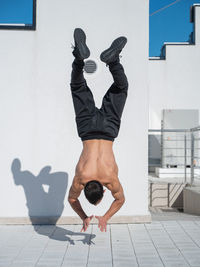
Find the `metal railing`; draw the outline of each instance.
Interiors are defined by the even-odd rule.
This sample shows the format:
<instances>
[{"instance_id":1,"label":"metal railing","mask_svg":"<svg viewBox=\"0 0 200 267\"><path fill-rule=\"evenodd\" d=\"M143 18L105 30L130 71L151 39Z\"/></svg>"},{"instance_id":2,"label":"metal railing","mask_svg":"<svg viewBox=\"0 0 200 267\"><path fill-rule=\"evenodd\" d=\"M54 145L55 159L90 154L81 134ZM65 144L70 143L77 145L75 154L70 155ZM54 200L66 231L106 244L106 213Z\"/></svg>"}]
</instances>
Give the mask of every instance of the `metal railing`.
<instances>
[{"instance_id":1,"label":"metal railing","mask_svg":"<svg viewBox=\"0 0 200 267\"><path fill-rule=\"evenodd\" d=\"M188 129L161 129L155 130L149 129L149 136L153 134L160 134L160 165L162 168L169 167L177 167L184 169L184 182L191 186L196 182L200 184L200 126L194 128ZM171 155L170 153L171 150Z\"/></svg>"},{"instance_id":2,"label":"metal railing","mask_svg":"<svg viewBox=\"0 0 200 267\"><path fill-rule=\"evenodd\" d=\"M191 135L191 180L190 185L194 185L195 179L200 179L200 143L200 126L193 128L190 129Z\"/></svg>"}]
</instances>

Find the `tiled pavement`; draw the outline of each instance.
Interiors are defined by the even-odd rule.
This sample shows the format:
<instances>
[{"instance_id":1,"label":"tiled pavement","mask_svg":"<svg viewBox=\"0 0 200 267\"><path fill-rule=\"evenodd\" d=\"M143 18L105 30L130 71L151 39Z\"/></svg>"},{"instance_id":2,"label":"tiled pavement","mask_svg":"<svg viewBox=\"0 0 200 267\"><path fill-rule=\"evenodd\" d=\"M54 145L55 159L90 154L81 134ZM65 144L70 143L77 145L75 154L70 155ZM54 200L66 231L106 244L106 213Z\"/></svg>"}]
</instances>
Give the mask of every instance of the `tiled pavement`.
<instances>
[{"instance_id":1,"label":"tiled pavement","mask_svg":"<svg viewBox=\"0 0 200 267\"><path fill-rule=\"evenodd\" d=\"M169 220L169 214L166 220L160 219L156 219L156 214L154 214L152 223L140 224L116 224L108 225L108 229L105 233L100 232L97 225L91 225L86 233L80 233L81 225L15 225L0 225L0 267L31 267L35 266L39 267L80 266L100 266L104 267L111 266L117 266L121 267L132 266L144 266L148 267L165 266L200 266L200 217L188 215L187 219L181 219L178 215L173 217L173 220Z\"/></svg>"}]
</instances>

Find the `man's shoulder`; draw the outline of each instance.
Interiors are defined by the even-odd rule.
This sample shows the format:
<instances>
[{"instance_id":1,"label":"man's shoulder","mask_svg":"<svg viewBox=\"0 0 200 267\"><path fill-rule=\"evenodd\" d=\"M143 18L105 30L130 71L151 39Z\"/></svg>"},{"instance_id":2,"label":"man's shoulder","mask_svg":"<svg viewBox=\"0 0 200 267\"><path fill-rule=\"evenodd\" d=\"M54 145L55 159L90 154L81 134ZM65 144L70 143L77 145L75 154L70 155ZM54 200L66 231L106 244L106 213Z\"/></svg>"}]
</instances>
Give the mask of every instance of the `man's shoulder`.
<instances>
[{"instance_id":1,"label":"man's shoulder","mask_svg":"<svg viewBox=\"0 0 200 267\"><path fill-rule=\"evenodd\" d=\"M88 179L89 181L90 179L89 180L90 176L88 176L84 173L78 173L74 176L73 183L80 186L84 186Z\"/></svg>"},{"instance_id":2,"label":"man's shoulder","mask_svg":"<svg viewBox=\"0 0 200 267\"><path fill-rule=\"evenodd\" d=\"M75 175L72 182L72 187L78 188L76 187L81 187L82 184L81 179L78 175Z\"/></svg>"},{"instance_id":3,"label":"man's shoulder","mask_svg":"<svg viewBox=\"0 0 200 267\"><path fill-rule=\"evenodd\" d=\"M114 192L112 191L118 191L119 187L120 187L120 183L118 177L115 175L114 175L111 177L110 178L108 182L104 184L106 188L107 187L110 191Z\"/></svg>"}]
</instances>

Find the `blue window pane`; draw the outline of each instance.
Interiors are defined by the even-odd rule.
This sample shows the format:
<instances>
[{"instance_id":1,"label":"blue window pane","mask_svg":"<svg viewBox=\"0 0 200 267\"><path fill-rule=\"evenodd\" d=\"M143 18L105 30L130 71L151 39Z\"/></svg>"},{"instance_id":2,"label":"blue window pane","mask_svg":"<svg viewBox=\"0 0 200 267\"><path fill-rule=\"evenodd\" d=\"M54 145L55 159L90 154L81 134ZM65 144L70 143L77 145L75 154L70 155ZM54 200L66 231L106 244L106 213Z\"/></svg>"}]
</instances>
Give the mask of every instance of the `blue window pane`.
<instances>
[{"instance_id":1,"label":"blue window pane","mask_svg":"<svg viewBox=\"0 0 200 267\"><path fill-rule=\"evenodd\" d=\"M33 23L33 0L0 0L0 24L19 24L32 25Z\"/></svg>"}]
</instances>

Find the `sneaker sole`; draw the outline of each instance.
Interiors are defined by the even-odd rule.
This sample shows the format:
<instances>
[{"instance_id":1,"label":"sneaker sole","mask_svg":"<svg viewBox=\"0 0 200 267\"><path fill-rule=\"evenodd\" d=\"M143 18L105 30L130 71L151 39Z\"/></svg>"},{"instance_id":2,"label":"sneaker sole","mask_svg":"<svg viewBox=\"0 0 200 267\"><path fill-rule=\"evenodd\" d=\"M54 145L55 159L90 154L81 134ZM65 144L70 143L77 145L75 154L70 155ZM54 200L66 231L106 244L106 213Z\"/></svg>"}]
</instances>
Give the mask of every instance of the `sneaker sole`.
<instances>
[{"instance_id":1,"label":"sneaker sole","mask_svg":"<svg viewBox=\"0 0 200 267\"><path fill-rule=\"evenodd\" d=\"M74 32L75 47L76 46L78 48L81 58L84 59L88 58L90 56L90 52L89 49L86 44L86 36L83 30L79 28L76 28Z\"/></svg>"},{"instance_id":2,"label":"sneaker sole","mask_svg":"<svg viewBox=\"0 0 200 267\"><path fill-rule=\"evenodd\" d=\"M127 38L125 37L120 37L116 39L112 42L112 43L110 47L101 53L100 57L101 61L106 62L104 63L108 63L111 62L116 55L118 53L123 49L127 42Z\"/></svg>"}]
</instances>

